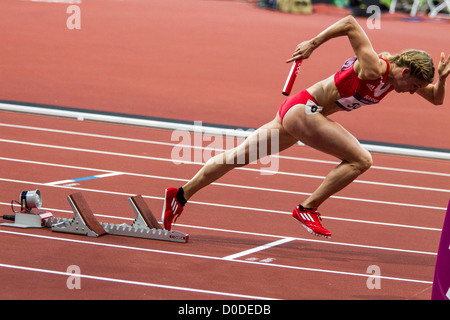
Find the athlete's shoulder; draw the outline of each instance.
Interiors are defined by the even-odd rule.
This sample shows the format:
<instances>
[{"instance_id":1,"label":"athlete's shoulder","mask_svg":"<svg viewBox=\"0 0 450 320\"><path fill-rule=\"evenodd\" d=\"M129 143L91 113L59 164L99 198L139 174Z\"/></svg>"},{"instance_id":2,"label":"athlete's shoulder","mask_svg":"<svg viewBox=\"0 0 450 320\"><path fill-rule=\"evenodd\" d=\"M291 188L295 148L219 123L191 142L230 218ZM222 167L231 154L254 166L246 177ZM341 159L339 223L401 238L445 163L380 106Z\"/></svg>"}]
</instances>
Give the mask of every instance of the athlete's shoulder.
<instances>
[{"instance_id":1,"label":"athlete's shoulder","mask_svg":"<svg viewBox=\"0 0 450 320\"><path fill-rule=\"evenodd\" d=\"M372 80L377 80L384 77L387 73L389 66L389 65L388 61L383 58L380 57L378 60L378 66L377 68L373 68L369 71L363 69L361 65L358 61L355 61L354 66L354 70L356 74L357 74L359 79L371 81Z\"/></svg>"}]
</instances>

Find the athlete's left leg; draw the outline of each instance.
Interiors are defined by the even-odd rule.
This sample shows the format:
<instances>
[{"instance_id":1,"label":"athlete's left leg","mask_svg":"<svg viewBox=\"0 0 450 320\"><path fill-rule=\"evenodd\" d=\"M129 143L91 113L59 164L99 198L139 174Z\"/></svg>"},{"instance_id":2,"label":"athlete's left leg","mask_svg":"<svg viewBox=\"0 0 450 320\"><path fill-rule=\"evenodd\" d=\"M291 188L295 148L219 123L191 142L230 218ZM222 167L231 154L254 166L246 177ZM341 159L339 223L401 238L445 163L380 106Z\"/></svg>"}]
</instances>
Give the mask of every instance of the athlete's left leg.
<instances>
[{"instance_id":1,"label":"athlete's left leg","mask_svg":"<svg viewBox=\"0 0 450 320\"><path fill-rule=\"evenodd\" d=\"M215 181L234 168L243 166L253 161L257 160L263 155L270 155L283 150L295 144L298 141L286 131L281 124L278 114L275 119L261 127L254 132L238 146L223 153L209 159L193 178L181 188L170 188L166 189L162 217L165 229L170 230L173 223L182 212L184 205L196 192ZM260 147L265 147L264 152L260 152Z\"/></svg>"},{"instance_id":2,"label":"athlete's left leg","mask_svg":"<svg viewBox=\"0 0 450 320\"><path fill-rule=\"evenodd\" d=\"M250 161L258 160L261 155L260 148L263 147L267 151L267 155L273 154L273 151L279 152L295 144L298 140L291 136L282 126L278 115L275 119L259 128L246 138L240 145L235 148L228 150L223 153L209 159L193 178L183 186L185 200L189 200L196 192L215 181L231 170L237 167L241 167L247 165ZM261 146L261 143L267 143L267 146Z\"/></svg>"}]
</instances>

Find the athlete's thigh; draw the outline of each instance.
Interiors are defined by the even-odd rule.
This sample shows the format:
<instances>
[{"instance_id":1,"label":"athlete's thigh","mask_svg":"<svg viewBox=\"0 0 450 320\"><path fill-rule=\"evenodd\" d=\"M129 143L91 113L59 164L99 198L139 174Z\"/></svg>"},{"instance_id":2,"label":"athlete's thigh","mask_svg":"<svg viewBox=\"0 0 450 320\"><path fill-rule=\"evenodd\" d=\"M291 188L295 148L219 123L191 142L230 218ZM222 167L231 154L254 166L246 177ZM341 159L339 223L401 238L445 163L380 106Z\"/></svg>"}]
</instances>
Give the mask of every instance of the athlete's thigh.
<instances>
[{"instance_id":1,"label":"athlete's thigh","mask_svg":"<svg viewBox=\"0 0 450 320\"><path fill-rule=\"evenodd\" d=\"M242 161L244 156L246 160L245 163L247 163L258 159L263 156L275 154L284 150L296 143L298 140L289 133L286 130L281 124L278 116L274 120L270 121L253 132L235 149L233 153L228 155L228 157L238 158Z\"/></svg>"},{"instance_id":2,"label":"athlete's thigh","mask_svg":"<svg viewBox=\"0 0 450 320\"><path fill-rule=\"evenodd\" d=\"M287 112L283 120L283 126L290 134L305 144L318 150L334 156L342 160L351 161L357 160L370 155L368 151L362 147L355 137L339 124L331 120L319 113L306 114L304 105L296 105Z\"/></svg>"}]
</instances>

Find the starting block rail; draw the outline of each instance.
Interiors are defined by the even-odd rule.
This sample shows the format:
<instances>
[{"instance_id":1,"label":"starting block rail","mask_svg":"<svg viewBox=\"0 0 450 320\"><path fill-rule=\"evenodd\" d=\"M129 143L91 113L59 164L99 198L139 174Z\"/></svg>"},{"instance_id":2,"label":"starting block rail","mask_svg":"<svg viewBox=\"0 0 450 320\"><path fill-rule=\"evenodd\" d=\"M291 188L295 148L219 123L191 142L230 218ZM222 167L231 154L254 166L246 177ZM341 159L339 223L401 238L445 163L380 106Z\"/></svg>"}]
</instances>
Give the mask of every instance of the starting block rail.
<instances>
[{"instance_id":1,"label":"starting block rail","mask_svg":"<svg viewBox=\"0 0 450 320\"><path fill-rule=\"evenodd\" d=\"M188 242L189 235L181 232L172 230L170 231L162 228L140 194L128 199L130 203L136 218L131 225L125 224L120 224L102 223L97 220L81 192L70 194L67 198L74 214L72 219L54 217L50 214L44 219L39 216L32 220L34 214L24 213L20 213L21 220L14 223L5 223L1 225L24 228L31 227L50 227L52 231L66 233L84 235L92 237L98 237L106 234L124 236L185 243ZM31 216L26 219L22 219L22 216ZM33 220L39 220L38 223Z\"/></svg>"}]
</instances>

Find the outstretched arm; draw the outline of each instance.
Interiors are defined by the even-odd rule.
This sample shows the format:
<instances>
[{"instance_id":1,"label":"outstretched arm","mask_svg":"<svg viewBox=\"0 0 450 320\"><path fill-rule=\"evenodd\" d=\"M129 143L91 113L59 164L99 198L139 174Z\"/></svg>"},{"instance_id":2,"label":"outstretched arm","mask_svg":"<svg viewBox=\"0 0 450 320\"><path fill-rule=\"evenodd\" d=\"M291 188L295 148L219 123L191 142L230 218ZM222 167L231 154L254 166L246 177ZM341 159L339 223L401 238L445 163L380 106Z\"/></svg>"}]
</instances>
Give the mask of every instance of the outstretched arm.
<instances>
[{"instance_id":1,"label":"outstretched arm","mask_svg":"<svg viewBox=\"0 0 450 320\"><path fill-rule=\"evenodd\" d=\"M315 49L332 38L347 36L356 55L361 65L361 73L359 76L366 79L375 79L381 76L383 71L381 62L377 54L374 50L369 39L364 31L353 16L347 16L327 28L315 37L298 45L291 58L285 62L290 62L301 59L307 59Z\"/></svg>"},{"instance_id":2,"label":"outstretched arm","mask_svg":"<svg viewBox=\"0 0 450 320\"><path fill-rule=\"evenodd\" d=\"M450 54L445 60L445 55L442 51L440 61L438 67L438 77L439 75L438 81L434 84L430 84L424 88L417 90L417 93L423 97L430 102L436 105L440 105L443 104L445 93L446 79L450 73Z\"/></svg>"}]
</instances>

